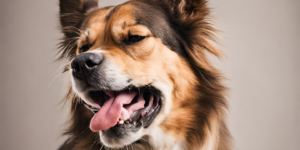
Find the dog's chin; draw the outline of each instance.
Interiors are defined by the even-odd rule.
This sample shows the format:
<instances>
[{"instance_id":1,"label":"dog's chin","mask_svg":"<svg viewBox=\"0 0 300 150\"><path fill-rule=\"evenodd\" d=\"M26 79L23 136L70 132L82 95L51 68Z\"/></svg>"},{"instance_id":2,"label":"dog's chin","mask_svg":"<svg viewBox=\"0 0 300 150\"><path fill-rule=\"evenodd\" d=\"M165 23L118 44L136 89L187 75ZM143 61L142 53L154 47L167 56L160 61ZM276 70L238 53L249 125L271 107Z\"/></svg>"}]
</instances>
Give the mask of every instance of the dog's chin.
<instances>
[{"instance_id":1,"label":"dog's chin","mask_svg":"<svg viewBox=\"0 0 300 150\"><path fill-rule=\"evenodd\" d=\"M111 148L115 148L120 149L118 148L123 148L139 141L143 135L144 125L142 122L143 117L141 119L135 122L127 122L123 124L122 125L118 124L106 130L99 131L100 139L100 140L104 146Z\"/></svg>"},{"instance_id":2,"label":"dog's chin","mask_svg":"<svg viewBox=\"0 0 300 150\"><path fill-rule=\"evenodd\" d=\"M111 148L117 148L117 149L126 147L127 146L131 145L137 142L142 138L143 134L143 127L136 128L131 126L132 125L126 125L122 126L115 126L106 130L100 131L99 130L100 140L104 146Z\"/></svg>"}]
</instances>

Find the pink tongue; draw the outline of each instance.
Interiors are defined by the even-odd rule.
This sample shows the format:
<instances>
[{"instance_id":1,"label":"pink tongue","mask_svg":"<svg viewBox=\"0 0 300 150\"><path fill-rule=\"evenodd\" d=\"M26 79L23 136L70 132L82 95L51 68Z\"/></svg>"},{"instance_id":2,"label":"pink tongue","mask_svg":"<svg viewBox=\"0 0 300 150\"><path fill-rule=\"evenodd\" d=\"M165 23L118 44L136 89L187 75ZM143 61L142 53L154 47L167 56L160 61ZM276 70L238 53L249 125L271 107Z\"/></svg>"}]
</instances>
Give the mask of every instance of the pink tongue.
<instances>
[{"instance_id":1,"label":"pink tongue","mask_svg":"<svg viewBox=\"0 0 300 150\"><path fill-rule=\"evenodd\" d=\"M123 107L124 104L130 104L131 102L137 94L137 91L129 92L127 91L119 93L116 97L112 97L107 100L104 104L102 108L95 114L90 123L90 128L92 131L96 131L105 130L110 128L116 125L120 117L120 115L123 116L126 114L126 118L131 115L133 110L128 110ZM144 107L144 103L139 103L139 105L134 109L140 109ZM136 105L138 104L134 104L132 105Z\"/></svg>"}]
</instances>

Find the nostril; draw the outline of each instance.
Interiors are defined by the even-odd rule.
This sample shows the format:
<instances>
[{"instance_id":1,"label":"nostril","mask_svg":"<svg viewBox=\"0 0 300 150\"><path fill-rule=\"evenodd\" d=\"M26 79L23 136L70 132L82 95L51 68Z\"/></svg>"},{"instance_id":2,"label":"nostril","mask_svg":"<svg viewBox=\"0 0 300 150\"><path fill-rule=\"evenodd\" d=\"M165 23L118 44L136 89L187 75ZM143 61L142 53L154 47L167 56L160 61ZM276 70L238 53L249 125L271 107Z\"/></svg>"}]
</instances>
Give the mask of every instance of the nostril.
<instances>
[{"instance_id":1,"label":"nostril","mask_svg":"<svg viewBox=\"0 0 300 150\"><path fill-rule=\"evenodd\" d=\"M85 62L88 67L91 68L92 68L98 65L98 64L92 61L93 60L89 60Z\"/></svg>"}]
</instances>

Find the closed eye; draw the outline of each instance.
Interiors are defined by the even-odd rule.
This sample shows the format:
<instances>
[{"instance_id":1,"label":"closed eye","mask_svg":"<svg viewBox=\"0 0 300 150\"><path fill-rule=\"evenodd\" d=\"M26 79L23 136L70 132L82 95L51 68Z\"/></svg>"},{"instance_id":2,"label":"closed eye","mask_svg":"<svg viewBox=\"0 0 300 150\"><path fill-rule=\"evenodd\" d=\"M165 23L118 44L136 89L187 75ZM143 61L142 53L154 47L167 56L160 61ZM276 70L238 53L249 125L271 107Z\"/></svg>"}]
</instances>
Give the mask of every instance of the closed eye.
<instances>
[{"instance_id":1,"label":"closed eye","mask_svg":"<svg viewBox=\"0 0 300 150\"><path fill-rule=\"evenodd\" d=\"M129 35L127 39L126 38L124 42L127 44L131 44L139 42L146 38L146 36L133 35Z\"/></svg>"},{"instance_id":2,"label":"closed eye","mask_svg":"<svg viewBox=\"0 0 300 150\"><path fill-rule=\"evenodd\" d=\"M90 46L87 44L85 45L84 45L81 47L80 48L81 52L85 52L89 50Z\"/></svg>"}]
</instances>

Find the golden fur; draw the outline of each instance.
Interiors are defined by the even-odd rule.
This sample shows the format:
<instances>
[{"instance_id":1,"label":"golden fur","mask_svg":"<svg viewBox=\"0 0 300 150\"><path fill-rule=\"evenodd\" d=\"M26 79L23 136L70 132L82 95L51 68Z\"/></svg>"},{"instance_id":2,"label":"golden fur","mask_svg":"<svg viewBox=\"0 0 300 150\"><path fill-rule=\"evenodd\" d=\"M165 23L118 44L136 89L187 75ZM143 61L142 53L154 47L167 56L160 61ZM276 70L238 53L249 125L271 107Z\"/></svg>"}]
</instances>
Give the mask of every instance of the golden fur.
<instances>
[{"instance_id":1,"label":"golden fur","mask_svg":"<svg viewBox=\"0 0 300 150\"><path fill-rule=\"evenodd\" d=\"M93 43L91 50L98 49L104 49L110 52L102 54L120 68L121 72L138 81L141 86L158 81L164 82L171 92L170 96L171 102L162 101L162 108L157 117L161 117L163 112L168 115L161 121L154 120L152 124L156 125L167 135L174 138L174 143L166 143L162 149L175 149L174 145L178 144L178 149L199 150L231 150L231 136L226 125L225 118L227 103L225 98L226 90L221 81L222 79L220 72L211 65L207 57L208 52L218 57L221 57L221 52L210 44L208 40L214 40L214 34L215 30L208 21L209 11L205 0L160 0L133 0L119 6L114 10L114 14L107 22L107 17L114 7L109 7L98 9L96 6L97 2L90 0L60 0L60 15L62 30L64 34L64 38L61 44L61 58L67 58L70 60L80 53L79 47L87 43ZM89 149L95 149L99 150L102 146L98 134L91 131L88 127L93 114L83 106L79 97L74 93L70 87L65 99L71 103L71 115L70 126L65 133L69 138L60 149L64 150L71 149L76 149L80 150ZM136 7L135 3L144 3L153 7L161 7L172 22L176 28L178 37L176 37L182 44L186 54L186 59L166 45L162 39L154 36L148 28L142 25L135 25L136 21L133 14ZM128 46L121 46L120 39L127 36L129 30L131 34L147 36L148 38L136 44ZM143 139L150 143L150 146L146 143L142 143L138 145L131 145L136 149L142 148L146 149L150 147L155 148L152 144L157 142L145 135ZM90 30L88 35L80 33L86 29ZM171 107L169 111L167 107Z\"/></svg>"}]
</instances>

